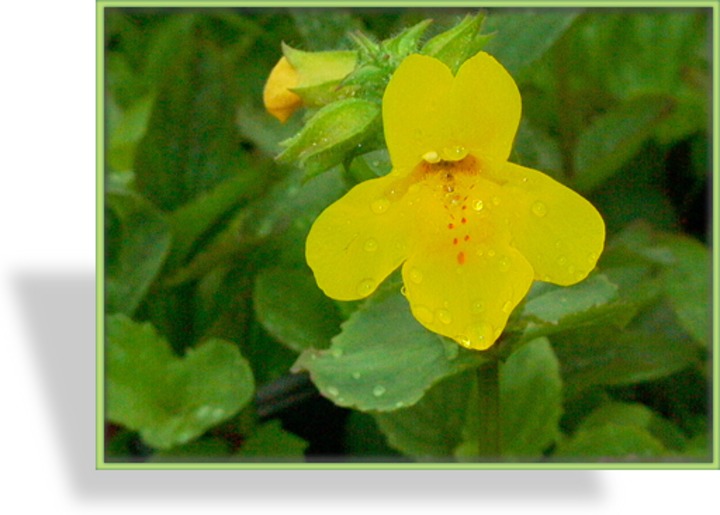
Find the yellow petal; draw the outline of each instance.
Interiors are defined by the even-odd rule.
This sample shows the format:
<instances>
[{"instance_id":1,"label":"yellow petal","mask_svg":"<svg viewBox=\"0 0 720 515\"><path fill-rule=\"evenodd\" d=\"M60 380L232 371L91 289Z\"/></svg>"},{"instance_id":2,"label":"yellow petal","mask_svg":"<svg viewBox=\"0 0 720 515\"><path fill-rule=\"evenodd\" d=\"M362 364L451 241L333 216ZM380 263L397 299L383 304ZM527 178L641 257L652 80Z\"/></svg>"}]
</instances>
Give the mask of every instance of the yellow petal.
<instances>
[{"instance_id":1,"label":"yellow petal","mask_svg":"<svg viewBox=\"0 0 720 515\"><path fill-rule=\"evenodd\" d=\"M520 253L508 246L483 243L465 247L463 252L447 245L444 251L435 247L416 253L405 262L402 272L407 296L414 316L427 329L453 339L465 347L478 350L488 349L501 334L512 311L526 294L532 282L534 271Z\"/></svg>"},{"instance_id":2,"label":"yellow petal","mask_svg":"<svg viewBox=\"0 0 720 515\"><path fill-rule=\"evenodd\" d=\"M507 161L521 117L521 98L515 82L502 65L487 53L481 52L465 62L459 69L452 86L450 107L446 114L451 124L452 138L476 156L495 162Z\"/></svg>"},{"instance_id":3,"label":"yellow petal","mask_svg":"<svg viewBox=\"0 0 720 515\"><path fill-rule=\"evenodd\" d=\"M504 184L501 192L513 239L512 245L522 253L534 269L536 279L563 285L573 284L585 278L595 266L604 246L605 234L605 225L598 211L583 197L539 171L511 163L507 163L502 167L490 172L493 179Z\"/></svg>"},{"instance_id":4,"label":"yellow petal","mask_svg":"<svg viewBox=\"0 0 720 515\"><path fill-rule=\"evenodd\" d=\"M263 96L264 104L268 112L283 123L302 105L302 101L300 97L289 89L298 86L299 78L298 73L285 57L282 57L275 66L271 72L265 85Z\"/></svg>"},{"instance_id":5,"label":"yellow petal","mask_svg":"<svg viewBox=\"0 0 720 515\"><path fill-rule=\"evenodd\" d=\"M477 175L465 175L455 172L451 181L444 173L431 174L420 183L410 187L408 196L416 210L412 214L415 225L410 256L403 266L403 276L407 297L414 315L420 323L430 330L454 339L459 343L472 349L484 349L492 345L504 328L509 315L526 293L533 279L533 270L522 255L509 245L510 235L502 217L498 217L495 202L501 190L500 186Z\"/></svg>"},{"instance_id":6,"label":"yellow petal","mask_svg":"<svg viewBox=\"0 0 720 515\"><path fill-rule=\"evenodd\" d=\"M385 137L392 163L396 169L411 170L421 161L423 155L429 152L441 152L444 146L450 145L447 123L447 108L448 96L453 80L452 74L448 67L438 60L430 57L413 54L406 58L393 75L385 91L383 101L383 117Z\"/></svg>"},{"instance_id":7,"label":"yellow petal","mask_svg":"<svg viewBox=\"0 0 720 515\"><path fill-rule=\"evenodd\" d=\"M395 173L384 177L367 181L356 186L343 197L325 210L314 223L308 236L306 246L306 259L315 276L318 285L329 297L341 300L356 300L370 295L385 278L402 263L407 256L412 217L404 208L406 200L397 185L403 183Z\"/></svg>"}]
</instances>

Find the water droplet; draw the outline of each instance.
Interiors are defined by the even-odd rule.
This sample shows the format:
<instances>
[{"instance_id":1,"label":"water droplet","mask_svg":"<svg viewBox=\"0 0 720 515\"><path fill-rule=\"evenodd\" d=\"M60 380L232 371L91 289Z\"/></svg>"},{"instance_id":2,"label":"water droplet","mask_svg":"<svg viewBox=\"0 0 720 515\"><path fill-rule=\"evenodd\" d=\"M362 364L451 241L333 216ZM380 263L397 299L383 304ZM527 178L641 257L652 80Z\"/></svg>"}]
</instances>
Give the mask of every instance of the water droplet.
<instances>
[{"instance_id":1,"label":"water droplet","mask_svg":"<svg viewBox=\"0 0 720 515\"><path fill-rule=\"evenodd\" d=\"M416 284L420 284L421 283L423 279L423 275L421 271L415 268L410 271L409 277L410 276L411 281Z\"/></svg>"},{"instance_id":2,"label":"water droplet","mask_svg":"<svg viewBox=\"0 0 720 515\"><path fill-rule=\"evenodd\" d=\"M437 151L429 151L424 154L423 153L422 159L429 163L438 163L440 160L440 156Z\"/></svg>"},{"instance_id":3,"label":"water droplet","mask_svg":"<svg viewBox=\"0 0 720 515\"><path fill-rule=\"evenodd\" d=\"M555 247L558 249L560 249L563 245L562 241L559 240L555 242Z\"/></svg>"},{"instance_id":4,"label":"water droplet","mask_svg":"<svg viewBox=\"0 0 720 515\"><path fill-rule=\"evenodd\" d=\"M588 261L590 264L594 264L597 261L598 257L596 253L590 253L588 256Z\"/></svg>"},{"instance_id":5,"label":"water droplet","mask_svg":"<svg viewBox=\"0 0 720 515\"><path fill-rule=\"evenodd\" d=\"M489 347L493 340L493 327L489 323L483 322L473 326L470 331L473 338L477 343L477 347L484 348Z\"/></svg>"},{"instance_id":6,"label":"water droplet","mask_svg":"<svg viewBox=\"0 0 720 515\"><path fill-rule=\"evenodd\" d=\"M353 378L357 380L361 378L361 373L356 371L351 374Z\"/></svg>"},{"instance_id":7,"label":"water droplet","mask_svg":"<svg viewBox=\"0 0 720 515\"><path fill-rule=\"evenodd\" d=\"M477 314L482 313L485 309L485 303L479 300L477 300L472 303L471 309L472 313Z\"/></svg>"},{"instance_id":8,"label":"water droplet","mask_svg":"<svg viewBox=\"0 0 720 515\"><path fill-rule=\"evenodd\" d=\"M402 401L398 401L395 403L395 407L397 408L401 408L405 406L405 403Z\"/></svg>"},{"instance_id":9,"label":"water droplet","mask_svg":"<svg viewBox=\"0 0 720 515\"><path fill-rule=\"evenodd\" d=\"M507 314L509 314L512 310L513 305L512 301L509 300L505 302L502 308L503 312Z\"/></svg>"},{"instance_id":10,"label":"water droplet","mask_svg":"<svg viewBox=\"0 0 720 515\"><path fill-rule=\"evenodd\" d=\"M444 324L449 324L452 322L452 318L451 314L448 310L444 309L439 309L436 313L438 320Z\"/></svg>"},{"instance_id":11,"label":"water droplet","mask_svg":"<svg viewBox=\"0 0 720 515\"><path fill-rule=\"evenodd\" d=\"M330 353L333 357L338 358L340 358L343 354L343 349L339 348L332 348L330 351Z\"/></svg>"},{"instance_id":12,"label":"water droplet","mask_svg":"<svg viewBox=\"0 0 720 515\"><path fill-rule=\"evenodd\" d=\"M209 414L211 410L212 409L208 406L200 406L202 407L198 408L195 414L196 418L203 419L201 418L206 418Z\"/></svg>"},{"instance_id":13,"label":"water droplet","mask_svg":"<svg viewBox=\"0 0 720 515\"><path fill-rule=\"evenodd\" d=\"M501 200L499 197L495 196L491 199L493 204L497 206L498 205L500 205L501 201Z\"/></svg>"},{"instance_id":14,"label":"water droplet","mask_svg":"<svg viewBox=\"0 0 720 515\"><path fill-rule=\"evenodd\" d=\"M329 386L327 389L328 394L329 394L334 397L336 397L339 395L339 391L336 387L332 386Z\"/></svg>"},{"instance_id":15,"label":"water droplet","mask_svg":"<svg viewBox=\"0 0 720 515\"><path fill-rule=\"evenodd\" d=\"M424 306L414 306L413 313L419 322L424 323L422 324L428 325L432 323L434 319L434 315L430 309Z\"/></svg>"},{"instance_id":16,"label":"water droplet","mask_svg":"<svg viewBox=\"0 0 720 515\"><path fill-rule=\"evenodd\" d=\"M567 258L563 256L561 256L557 259L557 263L562 266L566 264L567 262Z\"/></svg>"},{"instance_id":17,"label":"water droplet","mask_svg":"<svg viewBox=\"0 0 720 515\"><path fill-rule=\"evenodd\" d=\"M464 335L459 335L454 338L458 343L464 347L469 348L471 344L471 342L470 338Z\"/></svg>"},{"instance_id":18,"label":"water droplet","mask_svg":"<svg viewBox=\"0 0 720 515\"><path fill-rule=\"evenodd\" d=\"M495 330L493 334L495 339L499 338L502 333L502 330L503 329L499 328Z\"/></svg>"},{"instance_id":19,"label":"water droplet","mask_svg":"<svg viewBox=\"0 0 720 515\"><path fill-rule=\"evenodd\" d=\"M478 212L483 210L484 206L484 204L482 200L478 199L473 204L473 209Z\"/></svg>"},{"instance_id":20,"label":"water droplet","mask_svg":"<svg viewBox=\"0 0 720 515\"><path fill-rule=\"evenodd\" d=\"M363 247L365 251L369 252L373 252L377 250L378 246L378 245L377 241L373 238L368 238L365 242Z\"/></svg>"},{"instance_id":21,"label":"water droplet","mask_svg":"<svg viewBox=\"0 0 720 515\"><path fill-rule=\"evenodd\" d=\"M476 256L482 257L484 255L484 251L482 249L478 249L476 253L478 255Z\"/></svg>"},{"instance_id":22,"label":"water droplet","mask_svg":"<svg viewBox=\"0 0 720 515\"><path fill-rule=\"evenodd\" d=\"M211 417L214 419L219 419L225 415L225 411L221 408L217 408L213 410L212 413Z\"/></svg>"},{"instance_id":23,"label":"water droplet","mask_svg":"<svg viewBox=\"0 0 720 515\"><path fill-rule=\"evenodd\" d=\"M396 188L392 188L388 191L387 196L391 199L397 199L400 195L400 191Z\"/></svg>"},{"instance_id":24,"label":"water droplet","mask_svg":"<svg viewBox=\"0 0 720 515\"><path fill-rule=\"evenodd\" d=\"M403 296L407 297L407 290L405 286L403 284L400 291Z\"/></svg>"},{"instance_id":25,"label":"water droplet","mask_svg":"<svg viewBox=\"0 0 720 515\"><path fill-rule=\"evenodd\" d=\"M574 275L576 268L572 265L570 265L567 270L569 275Z\"/></svg>"},{"instance_id":26,"label":"water droplet","mask_svg":"<svg viewBox=\"0 0 720 515\"><path fill-rule=\"evenodd\" d=\"M547 213L547 207L543 202L537 201L532 205L531 210L534 215L540 217L544 217Z\"/></svg>"},{"instance_id":27,"label":"water droplet","mask_svg":"<svg viewBox=\"0 0 720 515\"><path fill-rule=\"evenodd\" d=\"M521 182L523 183L527 183L528 181L528 177L522 177Z\"/></svg>"},{"instance_id":28,"label":"water droplet","mask_svg":"<svg viewBox=\"0 0 720 515\"><path fill-rule=\"evenodd\" d=\"M369 279L365 279L358 284L357 291L358 295L364 297L368 295L374 291L375 287L375 280L367 278Z\"/></svg>"},{"instance_id":29,"label":"water droplet","mask_svg":"<svg viewBox=\"0 0 720 515\"><path fill-rule=\"evenodd\" d=\"M462 146L453 146L455 147L444 148L443 153L446 159L451 161L455 161L463 159L467 154L467 150Z\"/></svg>"},{"instance_id":30,"label":"water droplet","mask_svg":"<svg viewBox=\"0 0 720 515\"><path fill-rule=\"evenodd\" d=\"M498 264L500 271L505 272L507 272L510 268L511 264L509 258L506 256L504 256L499 259Z\"/></svg>"},{"instance_id":31,"label":"water droplet","mask_svg":"<svg viewBox=\"0 0 720 515\"><path fill-rule=\"evenodd\" d=\"M487 254L489 257L493 257L497 254L496 253L495 251L491 249L492 250L488 250Z\"/></svg>"},{"instance_id":32,"label":"water droplet","mask_svg":"<svg viewBox=\"0 0 720 515\"><path fill-rule=\"evenodd\" d=\"M385 198L377 199L371 203L371 209L374 213L379 214L385 213L388 209L390 205L389 199Z\"/></svg>"},{"instance_id":33,"label":"water droplet","mask_svg":"<svg viewBox=\"0 0 720 515\"><path fill-rule=\"evenodd\" d=\"M373 392L372 392L375 397L380 397L386 393L386 389L383 385L378 385L373 388Z\"/></svg>"}]
</instances>

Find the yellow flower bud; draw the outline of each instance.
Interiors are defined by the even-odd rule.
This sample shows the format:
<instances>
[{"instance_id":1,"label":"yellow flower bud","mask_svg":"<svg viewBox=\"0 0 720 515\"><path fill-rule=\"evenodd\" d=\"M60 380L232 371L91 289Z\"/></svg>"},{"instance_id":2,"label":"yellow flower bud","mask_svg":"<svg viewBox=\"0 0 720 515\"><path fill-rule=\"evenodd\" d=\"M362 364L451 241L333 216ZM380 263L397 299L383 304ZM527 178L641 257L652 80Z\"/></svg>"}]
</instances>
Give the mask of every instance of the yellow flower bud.
<instances>
[{"instance_id":1,"label":"yellow flower bud","mask_svg":"<svg viewBox=\"0 0 720 515\"><path fill-rule=\"evenodd\" d=\"M266 83L263 94L264 104L267 111L283 123L302 105L302 99L295 93L290 90L299 84L299 75L297 71L290 63L286 57L282 57L275 66L271 72Z\"/></svg>"}]
</instances>

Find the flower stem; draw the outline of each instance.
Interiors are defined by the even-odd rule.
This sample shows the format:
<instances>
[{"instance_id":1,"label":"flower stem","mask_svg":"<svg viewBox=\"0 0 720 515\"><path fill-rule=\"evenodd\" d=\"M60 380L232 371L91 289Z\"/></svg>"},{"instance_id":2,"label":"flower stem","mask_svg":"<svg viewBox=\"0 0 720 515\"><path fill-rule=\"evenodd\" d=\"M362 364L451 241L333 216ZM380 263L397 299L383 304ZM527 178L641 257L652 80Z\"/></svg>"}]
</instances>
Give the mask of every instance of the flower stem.
<instances>
[{"instance_id":1,"label":"flower stem","mask_svg":"<svg viewBox=\"0 0 720 515\"><path fill-rule=\"evenodd\" d=\"M494 357L477 369L478 406L479 410L480 428L478 443L478 457L485 461L499 461L501 457L501 438L499 388L499 360Z\"/></svg>"}]
</instances>

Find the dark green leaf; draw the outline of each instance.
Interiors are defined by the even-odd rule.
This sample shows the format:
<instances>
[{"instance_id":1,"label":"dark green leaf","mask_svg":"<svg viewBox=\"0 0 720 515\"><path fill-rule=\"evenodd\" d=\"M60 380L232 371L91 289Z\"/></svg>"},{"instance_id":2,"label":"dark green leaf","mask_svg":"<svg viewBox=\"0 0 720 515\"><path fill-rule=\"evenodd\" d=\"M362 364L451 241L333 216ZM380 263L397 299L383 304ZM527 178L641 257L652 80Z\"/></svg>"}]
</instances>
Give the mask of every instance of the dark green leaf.
<instances>
[{"instance_id":1,"label":"dark green leaf","mask_svg":"<svg viewBox=\"0 0 720 515\"><path fill-rule=\"evenodd\" d=\"M651 136L658 125L668 115L671 103L667 97L643 96L624 103L597 117L579 136L574 158L574 166L576 177L572 187L584 192L592 190L618 171L631 158L639 151L643 143Z\"/></svg>"},{"instance_id":2,"label":"dark green leaf","mask_svg":"<svg viewBox=\"0 0 720 515\"><path fill-rule=\"evenodd\" d=\"M456 446L460 443L471 390L474 384L472 373L463 373L447 378L430 389L424 397L415 406L386 413L379 413L374 415L379 427L387 437L389 444L407 455L421 459L425 458L446 459L452 456Z\"/></svg>"},{"instance_id":3,"label":"dark green leaf","mask_svg":"<svg viewBox=\"0 0 720 515\"><path fill-rule=\"evenodd\" d=\"M341 320L333 302L321 292L308 270L295 270L283 268L264 269L256 278L253 300L256 316L270 334L278 340L297 352L310 348L322 349L328 347L331 338L338 333Z\"/></svg>"},{"instance_id":4,"label":"dark green leaf","mask_svg":"<svg viewBox=\"0 0 720 515\"><path fill-rule=\"evenodd\" d=\"M161 268L170 248L171 240L169 224L164 216L149 202L135 193L118 189L110 189L107 194L107 203L119 220L118 234L108 234L108 242L116 242L119 248L114 249L110 245L106 274L106 309L108 313L121 312L129 315L133 313L144 297Z\"/></svg>"},{"instance_id":5,"label":"dark green leaf","mask_svg":"<svg viewBox=\"0 0 720 515\"><path fill-rule=\"evenodd\" d=\"M107 416L109 420L140 432L143 439L148 445L161 449L166 449L186 443L201 435L208 429L233 416L251 401L254 387L252 371L234 344L218 339L211 339L196 348L190 349L183 358L176 357L165 340L157 333L152 325L136 323L122 314L107 318L106 364L106 398Z\"/></svg>"},{"instance_id":6,"label":"dark green leaf","mask_svg":"<svg viewBox=\"0 0 720 515\"><path fill-rule=\"evenodd\" d=\"M491 13L487 19L485 31L494 37L485 45L485 50L496 57L508 70L513 75L518 75L539 58L554 44L573 22L579 13L578 11L566 10L556 12L544 11L525 10L505 13Z\"/></svg>"},{"instance_id":7,"label":"dark green leaf","mask_svg":"<svg viewBox=\"0 0 720 515\"><path fill-rule=\"evenodd\" d=\"M342 327L342 333L333 339L330 349L321 351L309 350L302 353L295 367L309 371L313 381L323 394L337 404L362 410L389 411L412 405L421 399L427 389L439 380L483 359L481 354L461 349L456 343L447 341L423 328L412 316L406 299L397 292L370 304L356 312Z\"/></svg>"}]
</instances>

